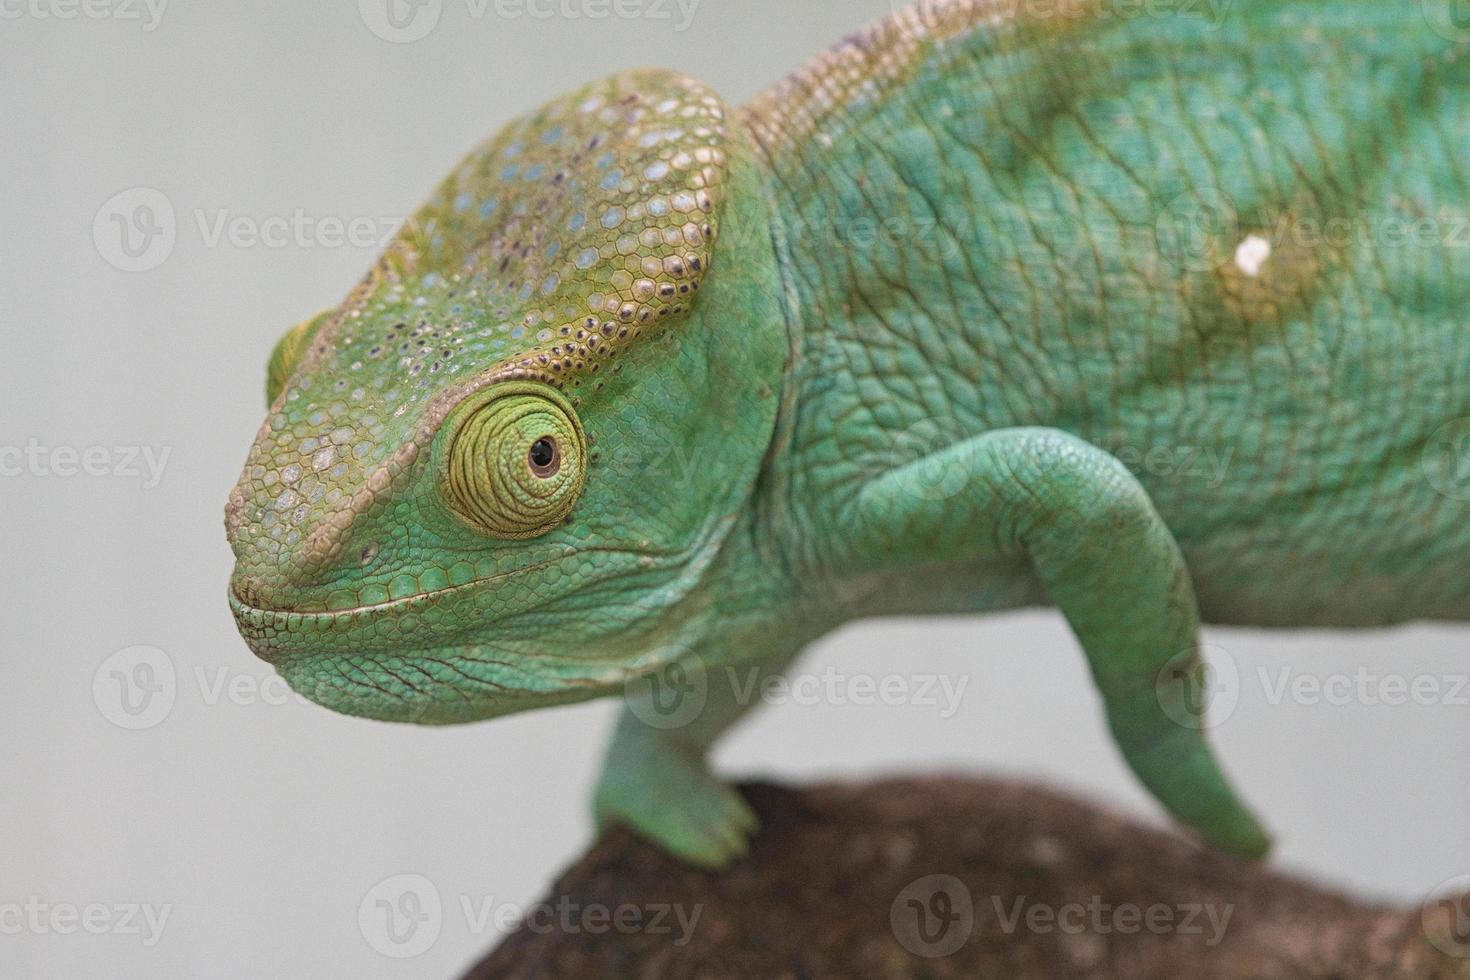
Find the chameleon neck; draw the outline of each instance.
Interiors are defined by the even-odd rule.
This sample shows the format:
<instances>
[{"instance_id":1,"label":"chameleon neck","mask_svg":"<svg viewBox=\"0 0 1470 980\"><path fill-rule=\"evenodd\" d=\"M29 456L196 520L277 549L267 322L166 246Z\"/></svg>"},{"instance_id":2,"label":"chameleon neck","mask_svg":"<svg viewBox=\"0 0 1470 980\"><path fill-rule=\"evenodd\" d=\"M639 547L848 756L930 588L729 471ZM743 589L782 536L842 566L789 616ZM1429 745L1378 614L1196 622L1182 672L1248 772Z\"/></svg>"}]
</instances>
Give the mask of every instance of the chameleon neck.
<instances>
[{"instance_id":1,"label":"chameleon neck","mask_svg":"<svg viewBox=\"0 0 1470 980\"><path fill-rule=\"evenodd\" d=\"M823 536L867 480L987 427L977 413L976 392L995 383L998 365L980 370L951 361L951 374L936 350L1006 328L999 309L983 323L974 318L985 302L969 249L983 219L968 194L948 183L964 180L966 141L982 120L954 126L955 105L972 114L993 110L976 102L996 89L973 73L974 59L985 47L994 4L977 0L903 11L848 38L748 106L743 118L764 156L777 256L782 268L793 352L788 395L758 505L796 571L792 579L818 603L836 604L844 616L991 610L1031 603L1038 595L1026 569L988 566L957 575L953 567L859 576L842 536ZM1014 376L1018 404L1037 384Z\"/></svg>"}]
</instances>

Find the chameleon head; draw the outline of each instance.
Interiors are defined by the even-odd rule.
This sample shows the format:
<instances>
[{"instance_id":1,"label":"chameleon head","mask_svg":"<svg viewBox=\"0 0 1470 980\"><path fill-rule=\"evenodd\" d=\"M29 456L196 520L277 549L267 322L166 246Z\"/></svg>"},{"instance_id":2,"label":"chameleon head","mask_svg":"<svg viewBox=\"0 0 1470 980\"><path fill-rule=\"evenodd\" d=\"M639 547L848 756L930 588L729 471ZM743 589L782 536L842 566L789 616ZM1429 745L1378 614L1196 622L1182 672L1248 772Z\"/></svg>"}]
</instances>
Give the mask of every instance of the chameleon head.
<instances>
[{"instance_id":1,"label":"chameleon head","mask_svg":"<svg viewBox=\"0 0 1470 980\"><path fill-rule=\"evenodd\" d=\"M634 72L599 82L524 117L474 152L450 175L343 303L288 332L270 360L269 411L226 508L226 528L236 559L229 599L238 627L252 649L307 697L347 714L431 723L466 721L618 691L628 678L674 658L710 626L714 593L708 582L742 516L773 429L786 345L765 206L748 137L718 99L693 79L662 72Z\"/></svg>"}]
</instances>

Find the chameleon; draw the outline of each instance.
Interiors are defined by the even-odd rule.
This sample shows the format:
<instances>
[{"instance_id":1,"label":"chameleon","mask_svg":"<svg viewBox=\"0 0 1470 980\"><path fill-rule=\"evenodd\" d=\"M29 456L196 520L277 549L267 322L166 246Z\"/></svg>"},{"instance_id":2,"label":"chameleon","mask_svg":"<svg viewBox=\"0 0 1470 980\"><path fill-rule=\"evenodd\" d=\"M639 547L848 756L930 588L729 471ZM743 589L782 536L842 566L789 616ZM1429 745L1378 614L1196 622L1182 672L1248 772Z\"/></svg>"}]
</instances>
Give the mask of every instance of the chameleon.
<instances>
[{"instance_id":1,"label":"chameleon","mask_svg":"<svg viewBox=\"0 0 1470 980\"><path fill-rule=\"evenodd\" d=\"M1470 492L1458 461L1470 429L1470 250L1470 56L1451 0L1397 3L1303 0L1136 6L1107 0L945 0L906 7L848 37L740 109L677 70L632 69L586 85L511 122L457 165L342 302L288 330L268 361L268 412L226 506L232 616L248 646L309 700L349 716L450 725L602 697L625 699L592 804L599 823L624 823L689 864L720 869L742 857L758 827L750 807L707 764L708 748L752 707L746 671L778 679L813 640L860 617L981 614L1036 606L1060 610L1082 650L1121 757L1172 817L1207 844L1251 860L1268 854L1271 839L1225 775L1209 743L1200 624L1348 629L1470 617Z\"/></svg>"}]
</instances>

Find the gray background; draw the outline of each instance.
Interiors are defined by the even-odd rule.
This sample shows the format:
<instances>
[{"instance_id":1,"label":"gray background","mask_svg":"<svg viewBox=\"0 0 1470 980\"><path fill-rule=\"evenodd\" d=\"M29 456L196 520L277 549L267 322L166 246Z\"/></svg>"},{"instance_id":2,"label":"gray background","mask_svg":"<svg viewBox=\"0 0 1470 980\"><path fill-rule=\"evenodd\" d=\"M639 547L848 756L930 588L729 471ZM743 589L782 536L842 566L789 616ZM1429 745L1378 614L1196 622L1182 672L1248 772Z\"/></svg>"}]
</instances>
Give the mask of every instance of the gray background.
<instances>
[{"instance_id":1,"label":"gray background","mask_svg":"<svg viewBox=\"0 0 1470 980\"><path fill-rule=\"evenodd\" d=\"M543 18L445 0L437 26L415 43L389 43L370 31L355 1L172 3L151 30L146 8L94 0L100 20L57 0L4 9L0 222L0 447L46 446L45 463L0 478L0 600L4 622L0 726L0 973L11 976L415 977L451 975L497 938L462 908L499 910L533 899L589 838L586 803L614 705L601 703L442 731L354 721L287 698L235 635L224 597L230 563L221 509L261 417L264 358L281 330L344 295L376 253L375 243L333 244L331 221L365 220L381 232L410 211L466 150L516 113L600 73L650 63L700 74L733 102L740 103L854 27L887 12L888 1L701 0L684 30L676 4L644 0L638 19ZM1282 865L1374 895L1412 902L1470 868L1465 695L1428 704L1320 703L1271 691L1284 669L1317 681L1362 670L1454 687L1467 669L1464 628L1435 626L1350 635L1209 632L1215 658L1237 677L1214 737L1242 788L1279 835ZM1022 773L1075 788L1157 819L1109 743L1078 652L1058 616L1035 612L989 619L865 624L828 637L803 662L804 672L970 678L953 716L932 705L785 704L765 711L721 747L724 769L801 780L944 768ZM381 882L397 874L423 875L443 902L436 941L417 958L389 957L359 923L359 908ZM63 935L49 918L14 929L13 907L31 901L49 909L130 903L170 908L164 931L151 946L117 922ZM155 268L129 272L111 217L157 201L174 209L175 240ZM221 218L247 230L301 212L307 232L275 245L213 235ZM155 697L136 715L119 701L140 660L154 668ZM130 452L169 452L160 481L128 474ZM66 476L68 451L97 446L89 474Z\"/></svg>"}]
</instances>

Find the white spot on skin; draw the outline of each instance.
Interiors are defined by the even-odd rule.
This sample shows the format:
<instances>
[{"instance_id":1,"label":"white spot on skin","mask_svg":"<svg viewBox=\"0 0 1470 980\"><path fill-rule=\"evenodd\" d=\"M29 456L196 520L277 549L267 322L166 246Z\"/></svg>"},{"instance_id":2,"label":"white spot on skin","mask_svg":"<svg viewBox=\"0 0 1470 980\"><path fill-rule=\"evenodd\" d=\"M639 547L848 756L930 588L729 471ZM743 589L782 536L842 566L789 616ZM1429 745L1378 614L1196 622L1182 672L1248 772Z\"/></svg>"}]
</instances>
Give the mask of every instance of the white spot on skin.
<instances>
[{"instance_id":1,"label":"white spot on skin","mask_svg":"<svg viewBox=\"0 0 1470 980\"><path fill-rule=\"evenodd\" d=\"M1067 851L1063 844L1052 837L1043 835L1032 839L1028 846L1028 854L1034 862L1044 867L1055 867L1067 859Z\"/></svg>"},{"instance_id":2,"label":"white spot on skin","mask_svg":"<svg viewBox=\"0 0 1470 980\"><path fill-rule=\"evenodd\" d=\"M1235 265L1246 277L1255 278L1259 276L1264 264L1270 257L1272 250L1270 242L1265 238L1256 234L1250 234L1239 244L1234 254Z\"/></svg>"}]
</instances>

